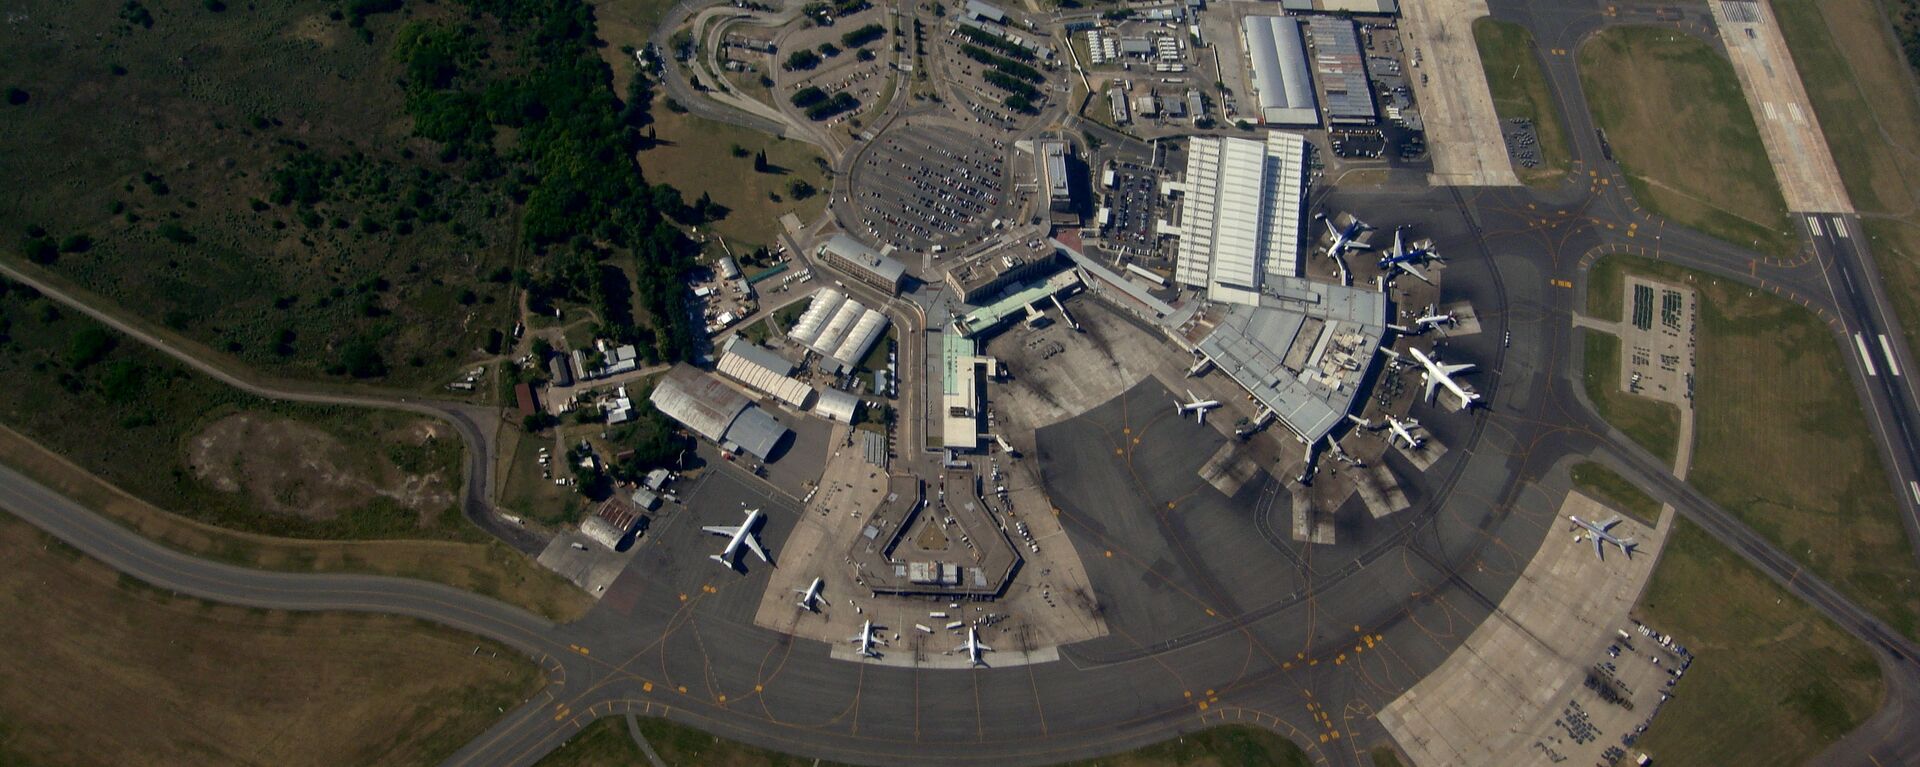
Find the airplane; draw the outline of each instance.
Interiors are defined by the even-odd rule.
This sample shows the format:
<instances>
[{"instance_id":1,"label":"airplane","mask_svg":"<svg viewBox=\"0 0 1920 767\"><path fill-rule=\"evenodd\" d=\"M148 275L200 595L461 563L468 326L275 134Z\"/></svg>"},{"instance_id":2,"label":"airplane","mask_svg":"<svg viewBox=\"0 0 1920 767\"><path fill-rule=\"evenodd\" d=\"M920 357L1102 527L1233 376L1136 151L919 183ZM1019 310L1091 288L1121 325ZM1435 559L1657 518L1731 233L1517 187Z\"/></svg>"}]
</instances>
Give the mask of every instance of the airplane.
<instances>
[{"instance_id":1,"label":"airplane","mask_svg":"<svg viewBox=\"0 0 1920 767\"><path fill-rule=\"evenodd\" d=\"M770 557L758 540L756 529L763 516L763 512L757 508L748 512L745 520L738 527L716 526L703 527L704 531L711 534L731 537L729 542L720 554L710 556L711 559L730 569L739 570L739 562L740 550L743 546L750 550L764 562L772 564Z\"/></svg>"},{"instance_id":2,"label":"airplane","mask_svg":"<svg viewBox=\"0 0 1920 767\"><path fill-rule=\"evenodd\" d=\"M1598 523L1582 519L1574 515L1567 515L1570 520L1588 532L1594 545L1594 550L1597 558L1604 560L1603 544L1613 544L1619 548L1630 559L1637 545L1631 538L1623 539L1607 532L1620 522L1619 516L1604 522Z\"/></svg>"},{"instance_id":3,"label":"airplane","mask_svg":"<svg viewBox=\"0 0 1920 767\"><path fill-rule=\"evenodd\" d=\"M1436 313L1434 309L1430 304L1426 314L1415 319L1414 326L1418 332L1424 332L1429 329L1440 327L1451 327L1458 323L1458 317L1454 312Z\"/></svg>"},{"instance_id":4,"label":"airplane","mask_svg":"<svg viewBox=\"0 0 1920 767\"><path fill-rule=\"evenodd\" d=\"M969 626L968 631L968 638L966 642L955 649L959 651L963 650L967 652L971 663L976 666L986 666L982 658L982 652L990 652L994 649L983 644L978 641L976 628Z\"/></svg>"},{"instance_id":5,"label":"airplane","mask_svg":"<svg viewBox=\"0 0 1920 767\"><path fill-rule=\"evenodd\" d=\"M1196 414L1196 423L1204 423L1206 411L1218 407L1222 404L1217 400L1201 400L1189 390L1185 390L1190 401L1183 403L1176 402L1176 413L1183 415L1190 412Z\"/></svg>"},{"instance_id":6,"label":"airplane","mask_svg":"<svg viewBox=\"0 0 1920 767\"><path fill-rule=\"evenodd\" d=\"M807 589L795 589L794 593L801 595L801 599L795 604L802 609L812 612L818 612L818 602L824 582L822 578L816 577Z\"/></svg>"},{"instance_id":7,"label":"airplane","mask_svg":"<svg viewBox=\"0 0 1920 767\"><path fill-rule=\"evenodd\" d=\"M1454 374L1471 370L1474 366L1470 364L1443 364L1429 357L1417 348L1409 348L1410 354L1424 367L1423 376L1425 384L1424 400L1428 402L1432 402L1438 389L1443 387L1461 399L1463 409L1471 407L1481 398L1479 393L1468 390L1452 378Z\"/></svg>"},{"instance_id":8,"label":"airplane","mask_svg":"<svg viewBox=\"0 0 1920 767\"><path fill-rule=\"evenodd\" d=\"M874 648L875 640L873 634L873 622L869 619L864 622L862 630L858 635L848 638L850 642L858 645L858 655L869 658L879 658L879 653Z\"/></svg>"},{"instance_id":9,"label":"airplane","mask_svg":"<svg viewBox=\"0 0 1920 767\"><path fill-rule=\"evenodd\" d=\"M1329 235L1332 239L1332 243L1327 250L1328 255L1336 258L1349 250L1362 250L1371 249L1372 245L1356 241L1356 237L1373 228L1355 217L1344 230L1337 227L1321 213L1320 218L1324 221Z\"/></svg>"},{"instance_id":10,"label":"airplane","mask_svg":"<svg viewBox=\"0 0 1920 767\"><path fill-rule=\"evenodd\" d=\"M1382 269L1396 269L1431 285L1433 280L1418 266L1430 262L1445 262L1442 258L1429 247L1416 246L1408 250L1402 240L1401 229L1396 228L1393 250L1383 256L1376 264Z\"/></svg>"},{"instance_id":11,"label":"airplane","mask_svg":"<svg viewBox=\"0 0 1920 767\"><path fill-rule=\"evenodd\" d=\"M1387 427L1393 436L1404 441L1409 450L1417 450L1424 444L1424 438L1413 435L1412 430L1420 427L1419 421L1411 418L1401 419L1387 413L1385 417Z\"/></svg>"}]
</instances>

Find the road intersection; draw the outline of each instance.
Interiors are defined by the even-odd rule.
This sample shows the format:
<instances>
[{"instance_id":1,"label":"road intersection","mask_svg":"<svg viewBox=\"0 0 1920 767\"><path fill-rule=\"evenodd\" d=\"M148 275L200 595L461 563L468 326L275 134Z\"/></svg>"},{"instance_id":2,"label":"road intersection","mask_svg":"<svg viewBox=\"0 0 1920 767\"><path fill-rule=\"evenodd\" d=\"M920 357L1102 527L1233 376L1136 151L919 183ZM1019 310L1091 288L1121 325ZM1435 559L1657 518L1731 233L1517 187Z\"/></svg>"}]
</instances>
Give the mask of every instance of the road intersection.
<instances>
[{"instance_id":1,"label":"road intersection","mask_svg":"<svg viewBox=\"0 0 1920 767\"><path fill-rule=\"evenodd\" d=\"M691 538L747 501L766 506L775 549L798 510L730 467L721 466L691 492L697 507L660 525L653 544L582 620L561 626L477 595L423 582L373 576L266 573L201 560L149 541L10 470L0 468L0 506L134 578L200 598L274 609L367 611L416 617L501 641L541 663L549 685L448 760L455 765L532 764L598 717L634 713L661 716L765 747L847 761L926 764L1043 763L1110 753L1220 722L1258 723L1294 738L1320 763L1364 764L1366 747L1385 737L1371 716L1441 662L1496 606L1556 519L1546 499L1567 492L1566 466L1576 455L1602 461L1632 479L1867 643L1882 664L1888 705L1825 756L1835 764L1920 761L1920 650L1693 489L1595 415L1580 385L1580 338L1570 320L1583 302L1587 271L1602 253L1633 253L1688 266L1787 296L1819 312L1849 350L1857 333L1874 342L1849 365L1916 542L1920 528L1909 484L1920 478L1913 392L1891 368L1914 369L1876 274L1851 215L1803 215L1809 246L1804 257L1775 262L1648 216L1633 203L1617 167L1602 160L1570 57L1546 61L1573 138L1576 178L1548 193L1518 189L1329 192L1328 205L1403 211L1457 237L1447 298L1498 309L1481 315L1488 332L1452 346L1487 369L1489 409L1423 419L1438 440L1459 447L1432 472L1409 483L1416 510L1396 524L1354 531L1339 546L1308 551L1268 534L1231 565L1274 583L1262 590L1214 577L1187 589L1191 567L1131 556L1134 549L1083 520L1067 520L1083 549L1117 554L1094 583L1103 602L1140 602L1201 615L1182 629L1149 635L1120 620L1114 636L1064 649L1062 663L962 671L885 667L829 661L825 647L757 628L751 620L765 574L720 577ZM326 392L254 381L20 269L0 265L9 275L233 386L270 398L411 410L447 418L468 442L468 519L522 548L539 544L494 513L486 499L495 414L463 405ZM1545 46L1569 47L1614 19L1591 7L1496 2L1494 14L1527 22ZM1108 411L1086 417L1116 419L1146 433L1139 451L1173 450L1172 424ZM1205 502L1226 510L1259 508L1257 488ZM1126 491L1089 501L1124 505ZM689 93L682 101L698 113L705 100Z\"/></svg>"}]
</instances>

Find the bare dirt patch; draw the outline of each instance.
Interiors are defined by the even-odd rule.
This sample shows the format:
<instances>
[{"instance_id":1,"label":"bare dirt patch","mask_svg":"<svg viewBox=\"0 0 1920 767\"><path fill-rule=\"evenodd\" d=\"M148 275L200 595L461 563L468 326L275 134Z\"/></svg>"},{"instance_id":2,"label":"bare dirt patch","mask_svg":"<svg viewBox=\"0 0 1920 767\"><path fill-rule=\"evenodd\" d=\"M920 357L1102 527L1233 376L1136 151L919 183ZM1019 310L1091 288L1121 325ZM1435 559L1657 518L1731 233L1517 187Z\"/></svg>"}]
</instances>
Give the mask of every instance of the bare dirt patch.
<instances>
[{"instance_id":1,"label":"bare dirt patch","mask_svg":"<svg viewBox=\"0 0 1920 767\"><path fill-rule=\"evenodd\" d=\"M242 412L218 420L188 440L186 462L194 476L223 493L243 493L263 510L277 514L325 520L384 499L420 514L422 526L455 501L454 483L443 470L406 470L394 458L446 438L440 425L418 422L386 433L379 442L390 450L369 452L368 446L351 447L336 436L320 428L294 420Z\"/></svg>"}]
</instances>

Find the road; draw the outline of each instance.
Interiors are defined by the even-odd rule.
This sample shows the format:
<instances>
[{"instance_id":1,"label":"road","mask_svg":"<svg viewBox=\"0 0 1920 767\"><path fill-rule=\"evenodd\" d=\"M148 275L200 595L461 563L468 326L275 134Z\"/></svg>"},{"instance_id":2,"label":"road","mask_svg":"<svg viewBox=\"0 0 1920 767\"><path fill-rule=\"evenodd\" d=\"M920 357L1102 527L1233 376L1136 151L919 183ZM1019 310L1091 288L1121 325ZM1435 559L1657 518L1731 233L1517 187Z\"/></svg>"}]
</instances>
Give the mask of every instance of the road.
<instances>
[{"instance_id":1,"label":"road","mask_svg":"<svg viewBox=\"0 0 1920 767\"><path fill-rule=\"evenodd\" d=\"M1810 259L1765 264L1739 249L1647 217L1627 196L1617 169L1601 160L1569 62L1548 62L1581 165L1614 181L1539 193L1521 190L1332 192L1327 204L1416 218L1453 249L1446 298L1502 309L1483 315L1485 333L1452 341L1448 353L1483 363L1488 410L1422 413L1422 422L1453 451L1429 475L1408 474L1415 509L1379 524L1343 531L1340 545L1312 549L1216 524L1240 554L1207 564L1197 530L1176 526L1183 515L1245 514L1246 498L1196 495L1175 515L1140 508L1142 492L1116 483L1090 499L1104 511L1069 525L1080 551L1111 551L1088 566L1112 625L1137 628L1065 649L1063 662L958 672L831 661L825 647L757 628L751 622L767 575L715 571L698 526L728 521L743 502L768 508L767 544L777 548L799 510L725 464L702 476L688 508L657 523L650 547L580 622L557 626L512 607L442 586L375 576L263 573L205 561L156 545L9 470L0 469L0 505L110 566L160 587L209 599L273 609L366 611L411 616L497 639L538 661L549 675L548 687L450 758L450 765L531 765L596 718L631 713L661 716L760 746L859 763L1036 764L1108 754L1223 722L1253 723L1291 736L1319 764L1361 764L1384 735L1371 715L1443 661L1479 622L1492 616L1523 562L1558 522L1541 498L1566 492L1568 458L1591 455L1614 466L1868 644L1884 670L1889 704L1822 758L1834 764L1920 763L1920 669L1916 647L1707 499L1598 418L1583 397L1572 316L1585 293L1551 287L1553 279L1583 282L1595 253L1644 252L1801 299L1833 315L1839 343L1886 334L1903 374L1909 358L1859 239L1812 234ZM491 533L515 536L485 504L492 412L426 400L398 400L263 383L203 361L169 339L102 311L22 270L0 270L223 382L261 396L308 402L403 409L450 420L469 444L467 513ZM1912 394L1886 364L1867 371L1871 350L1852 367L1896 482L1912 476ZM1545 44L1570 44L1609 20L1590 6L1496 4L1497 12L1528 21ZM1151 466L1193 461L1192 437L1153 419L1128 426ZM916 301L874 297L905 331L915 330ZM1630 239L1606 223L1641 221L1642 235ZM1210 566L1263 574L1262 579L1223 577ZM1362 653L1363 635L1392 650ZM684 4L669 14L668 30L695 5ZM1125 537L1126 521L1154 534ZM1184 472L1148 473L1155 482Z\"/></svg>"}]
</instances>

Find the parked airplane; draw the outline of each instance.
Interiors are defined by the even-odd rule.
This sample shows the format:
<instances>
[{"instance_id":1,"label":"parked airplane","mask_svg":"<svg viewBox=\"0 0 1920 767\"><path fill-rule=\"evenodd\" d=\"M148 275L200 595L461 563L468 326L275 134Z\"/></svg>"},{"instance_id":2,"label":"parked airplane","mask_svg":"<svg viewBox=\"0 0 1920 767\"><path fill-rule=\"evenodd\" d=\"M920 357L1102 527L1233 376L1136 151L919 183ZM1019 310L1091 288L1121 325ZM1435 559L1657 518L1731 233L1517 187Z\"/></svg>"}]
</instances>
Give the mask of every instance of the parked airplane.
<instances>
[{"instance_id":1,"label":"parked airplane","mask_svg":"<svg viewBox=\"0 0 1920 767\"><path fill-rule=\"evenodd\" d=\"M968 638L966 642L955 649L959 651L963 650L967 652L971 663L976 666L986 665L982 658L982 652L991 652L992 648L978 641L976 629L970 626L968 630Z\"/></svg>"},{"instance_id":2,"label":"parked airplane","mask_svg":"<svg viewBox=\"0 0 1920 767\"><path fill-rule=\"evenodd\" d=\"M1429 247L1415 246L1409 250L1404 244L1400 229L1396 229L1393 249L1378 261L1378 266L1383 269L1396 269L1432 285L1432 281L1419 266L1430 262L1445 262L1442 258Z\"/></svg>"},{"instance_id":3,"label":"parked airplane","mask_svg":"<svg viewBox=\"0 0 1920 767\"><path fill-rule=\"evenodd\" d=\"M1401 419L1389 414L1385 416L1387 426L1393 437L1403 440L1409 450L1416 450L1424 444L1424 438L1413 435L1412 430L1420 428L1419 422L1413 418Z\"/></svg>"},{"instance_id":4,"label":"parked airplane","mask_svg":"<svg viewBox=\"0 0 1920 767\"><path fill-rule=\"evenodd\" d=\"M801 595L801 599L795 604L802 609L812 612L818 612L818 603L824 582L822 578L816 577L807 589L794 589L795 593Z\"/></svg>"},{"instance_id":5,"label":"parked airplane","mask_svg":"<svg viewBox=\"0 0 1920 767\"><path fill-rule=\"evenodd\" d=\"M1356 218L1352 218L1350 223L1344 230L1337 227L1321 213L1320 218L1324 221L1329 235L1333 239L1327 250L1328 256L1337 258L1349 250L1364 250L1372 248L1369 244L1358 242L1356 238L1373 228Z\"/></svg>"},{"instance_id":6,"label":"parked airplane","mask_svg":"<svg viewBox=\"0 0 1920 767\"><path fill-rule=\"evenodd\" d=\"M1414 324L1416 331L1422 333L1429 329L1441 327L1451 327L1458 323L1458 317L1454 312L1436 313L1434 307L1430 305L1426 314L1415 319Z\"/></svg>"},{"instance_id":7,"label":"parked airplane","mask_svg":"<svg viewBox=\"0 0 1920 767\"><path fill-rule=\"evenodd\" d=\"M1618 517L1598 523L1582 519L1574 515L1568 515L1569 519L1589 533L1593 544L1596 557L1604 560L1603 544L1611 544L1617 546L1629 559L1637 545L1631 538L1623 539L1607 532L1621 521Z\"/></svg>"},{"instance_id":8,"label":"parked airplane","mask_svg":"<svg viewBox=\"0 0 1920 767\"><path fill-rule=\"evenodd\" d=\"M1206 411L1218 407L1222 404L1216 400L1201 400L1189 390L1185 390L1189 401L1182 403L1176 401L1176 413L1183 415L1189 413L1195 413L1197 423L1204 423Z\"/></svg>"},{"instance_id":9,"label":"parked airplane","mask_svg":"<svg viewBox=\"0 0 1920 767\"><path fill-rule=\"evenodd\" d=\"M858 645L858 651L859 655L870 658L878 658L879 654L875 647L872 621L869 619L864 622L862 630L858 635L851 637L849 641Z\"/></svg>"},{"instance_id":10,"label":"parked airplane","mask_svg":"<svg viewBox=\"0 0 1920 767\"><path fill-rule=\"evenodd\" d=\"M730 537L729 542L720 554L710 556L711 559L730 569L739 570L740 551L743 546L750 550L764 562L772 564L770 557L757 539L757 528L763 517L763 512L757 508L748 512L746 519L738 527L716 526L703 527L706 533Z\"/></svg>"},{"instance_id":11,"label":"parked airplane","mask_svg":"<svg viewBox=\"0 0 1920 767\"><path fill-rule=\"evenodd\" d=\"M1410 348L1411 355L1424 367L1423 376L1425 383L1424 399L1429 403L1433 401L1437 390L1443 387L1461 399L1462 408L1471 407L1481 398L1479 394L1464 387L1453 378L1454 374L1471 370L1474 366L1470 364L1442 364L1429 357L1417 348Z\"/></svg>"}]
</instances>

